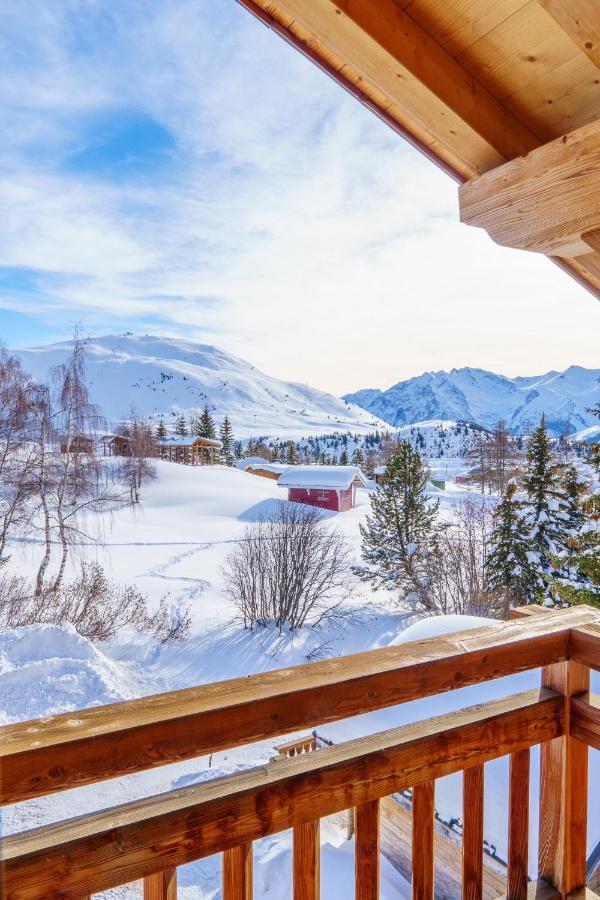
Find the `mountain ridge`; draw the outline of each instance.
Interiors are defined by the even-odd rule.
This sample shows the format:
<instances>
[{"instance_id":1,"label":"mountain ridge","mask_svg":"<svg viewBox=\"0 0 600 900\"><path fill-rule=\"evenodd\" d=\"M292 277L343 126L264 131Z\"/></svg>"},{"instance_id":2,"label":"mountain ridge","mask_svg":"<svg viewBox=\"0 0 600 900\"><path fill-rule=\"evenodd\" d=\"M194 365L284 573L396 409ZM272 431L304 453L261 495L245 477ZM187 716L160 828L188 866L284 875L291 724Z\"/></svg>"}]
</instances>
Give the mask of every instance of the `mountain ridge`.
<instances>
[{"instance_id":1,"label":"mountain ridge","mask_svg":"<svg viewBox=\"0 0 600 900\"><path fill-rule=\"evenodd\" d=\"M395 427L411 424L430 419L448 419L473 422L490 429L498 419L505 419L513 433L524 433L531 430L545 413L549 430L555 436L574 433L598 424L598 420L586 410L600 401L600 369L589 369L572 364L561 372L552 370L541 375L509 377L475 367L454 368L448 371L430 371L396 383L386 390L368 388L344 395L345 399L358 405Z\"/></svg>"},{"instance_id":2,"label":"mountain ridge","mask_svg":"<svg viewBox=\"0 0 600 900\"><path fill-rule=\"evenodd\" d=\"M90 338L85 343L91 397L112 426L129 415L132 408L138 416L157 421L163 416L168 427L178 413L197 414L207 403L218 421L228 414L237 438L277 433L291 438L337 430L368 431L387 426L381 420L350 402L309 386L284 381L265 374L250 363L211 345L182 339L148 335L127 333ZM46 382L53 367L64 362L72 346L72 340L12 351L20 358L25 370L38 380Z\"/></svg>"}]
</instances>

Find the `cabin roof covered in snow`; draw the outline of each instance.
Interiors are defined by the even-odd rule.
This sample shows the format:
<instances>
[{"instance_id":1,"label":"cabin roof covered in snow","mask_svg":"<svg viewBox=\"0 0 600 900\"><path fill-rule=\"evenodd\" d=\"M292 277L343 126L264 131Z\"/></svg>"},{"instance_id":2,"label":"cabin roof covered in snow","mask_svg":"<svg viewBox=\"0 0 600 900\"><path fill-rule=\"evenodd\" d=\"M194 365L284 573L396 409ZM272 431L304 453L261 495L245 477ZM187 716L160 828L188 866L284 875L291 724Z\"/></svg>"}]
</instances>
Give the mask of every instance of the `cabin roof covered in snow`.
<instances>
[{"instance_id":1,"label":"cabin roof covered in snow","mask_svg":"<svg viewBox=\"0 0 600 900\"><path fill-rule=\"evenodd\" d=\"M264 457L258 456L252 456L250 457L244 457L236 461L235 464L236 468L244 470L253 465L259 466L264 466L270 463L270 460Z\"/></svg>"},{"instance_id":2,"label":"cabin roof covered in snow","mask_svg":"<svg viewBox=\"0 0 600 900\"><path fill-rule=\"evenodd\" d=\"M375 475L384 475L386 471L386 465L381 465L374 468L373 473Z\"/></svg>"},{"instance_id":3,"label":"cabin roof covered in snow","mask_svg":"<svg viewBox=\"0 0 600 900\"><path fill-rule=\"evenodd\" d=\"M271 463L264 461L259 462L252 462L244 467L245 470L256 471L265 471L273 473L280 474L287 470L288 466L284 464Z\"/></svg>"},{"instance_id":4,"label":"cabin roof covered in snow","mask_svg":"<svg viewBox=\"0 0 600 900\"><path fill-rule=\"evenodd\" d=\"M367 487L367 481L359 468L355 466L311 465L301 465L286 468L278 481L278 486L289 487L327 489L346 490L353 482Z\"/></svg>"}]
</instances>

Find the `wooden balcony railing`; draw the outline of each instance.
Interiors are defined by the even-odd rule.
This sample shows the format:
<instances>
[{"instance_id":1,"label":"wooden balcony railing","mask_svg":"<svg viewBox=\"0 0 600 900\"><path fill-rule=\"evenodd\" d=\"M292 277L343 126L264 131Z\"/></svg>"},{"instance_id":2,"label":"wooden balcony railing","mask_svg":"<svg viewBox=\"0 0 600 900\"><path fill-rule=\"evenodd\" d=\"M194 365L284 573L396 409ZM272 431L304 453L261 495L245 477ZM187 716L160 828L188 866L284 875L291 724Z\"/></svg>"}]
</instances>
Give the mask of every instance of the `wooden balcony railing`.
<instances>
[{"instance_id":1,"label":"wooden balcony railing","mask_svg":"<svg viewBox=\"0 0 600 900\"><path fill-rule=\"evenodd\" d=\"M600 669L600 613L583 607L540 615L527 609L521 619L462 633L4 727L0 731L0 802L13 803L285 734L400 703L540 667L543 674L539 688L309 753L257 768L4 838L0 844L2 895L7 900L84 897L142 878L146 900L176 899L176 867L218 852L223 852L223 900L249 900L252 895L252 842L268 834L294 829L294 900L316 900L319 895L319 819L346 809L355 808L356 900L376 900L379 895L379 800L390 794L413 788L413 897L423 900L434 897L434 781L441 776L464 771L462 894L468 900L482 898L483 808L483 766L488 760L510 756L508 898L585 896L588 746L600 749L600 698L589 695L589 669ZM539 883L528 884L529 752L541 743Z\"/></svg>"}]
</instances>

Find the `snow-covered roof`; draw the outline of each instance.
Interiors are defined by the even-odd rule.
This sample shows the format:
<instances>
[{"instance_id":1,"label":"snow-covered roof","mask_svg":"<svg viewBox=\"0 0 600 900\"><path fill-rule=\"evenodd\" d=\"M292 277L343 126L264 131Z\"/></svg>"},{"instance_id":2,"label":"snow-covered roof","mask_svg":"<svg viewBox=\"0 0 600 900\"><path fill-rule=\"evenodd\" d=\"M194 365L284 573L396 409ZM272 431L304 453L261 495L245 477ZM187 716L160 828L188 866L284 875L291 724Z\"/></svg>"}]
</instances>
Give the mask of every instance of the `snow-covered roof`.
<instances>
[{"instance_id":1,"label":"snow-covered roof","mask_svg":"<svg viewBox=\"0 0 600 900\"><path fill-rule=\"evenodd\" d=\"M243 470L247 468L251 465L265 465L270 463L270 461L264 457L258 456L254 456L250 457L245 457L235 462L236 467Z\"/></svg>"},{"instance_id":2,"label":"snow-covered roof","mask_svg":"<svg viewBox=\"0 0 600 900\"><path fill-rule=\"evenodd\" d=\"M176 435L172 436L169 436L160 440L159 443L163 445L180 446L192 446L197 442L212 447L219 448L223 445L220 440L194 436L183 436Z\"/></svg>"},{"instance_id":3,"label":"snow-covered roof","mask_svg":"<svg viewBox=\"0 0 600 900\"><path fill-rule=\"evenodd\" d=\"M375 475L384 475L386 471L386 465L381 465L374 468L373 473Z\"/></svg>"},{"instance_id":4,"label":"snow-covered roof","mask_svg":"<svg viewBox=\"0 0 600 900\"><path fill-rule=\"evenodd\" d=\"M286 468L278 480L278 486L289 487L346 490L354 481L367 487L367 481L359 468L355 466L311 465L301 465Z\"/></svg>"},{"instance_id":5,"label":"snow-covered roof","mask_svg":"<svg viewBox=\"0 0 600 900\"><path fill-rule=\"evenodd\" d=\"M270 472L276 474L280 474L287 470L288 466L283 464L271 463L264 461L247 464L244 468L251 471L258 470Z\"/></svg>"}]
</instances>

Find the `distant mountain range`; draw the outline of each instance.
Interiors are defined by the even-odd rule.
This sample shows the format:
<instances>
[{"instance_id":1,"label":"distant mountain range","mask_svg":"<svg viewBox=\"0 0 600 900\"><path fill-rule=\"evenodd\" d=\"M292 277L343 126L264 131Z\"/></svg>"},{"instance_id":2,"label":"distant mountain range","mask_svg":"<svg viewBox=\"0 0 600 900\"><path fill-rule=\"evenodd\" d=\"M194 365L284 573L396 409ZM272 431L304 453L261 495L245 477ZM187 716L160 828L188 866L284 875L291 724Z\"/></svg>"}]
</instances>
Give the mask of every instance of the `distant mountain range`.
<instances>
[{"instance_id":1,"label":"distant mountain range","mask_svg":"<svg viewBox=\"0 0 600 900\"><path fill-rule=\"evenodd\" d=\"M367 389L348 394L344 398L396 427L427 420L438 419L472 422L489 428L500 418L505 419L512 433L526 433L538 424L541 416L545 412L548 428L553 435L558 436L566 432L573 434L598 425L598 420L586 410L600 402L600 369L588 369L577 366L571 366L562 372L552 371L540 376L510 378L477 368L463 368L446 371L431 372L399 382L387 390Z\"/></svg>"},{"instance_id":2,"label":"distant mountain range","mask_svg":"<svg viewBox=\"0 0 600 900\"><path fill-rule=\"evenodd\" d=\"M295 438L339 431L366 432L387 427L380 419L351 402L305 385L287 382L268 376L249 363L209 345L164 337L123 334L95 338L87 344L88 374L92 399L98 404L107 420L114 425L134 409L137 416L158 420L162 415L168 427L178 413L196 414L208 403L218 422L226 413L231 420L236 437L274 435ZM71 341L14 351L21 359L25 370L38 380L47 381L51 368L65 361L71 349Z\"/></svg>"}]
</instances>

